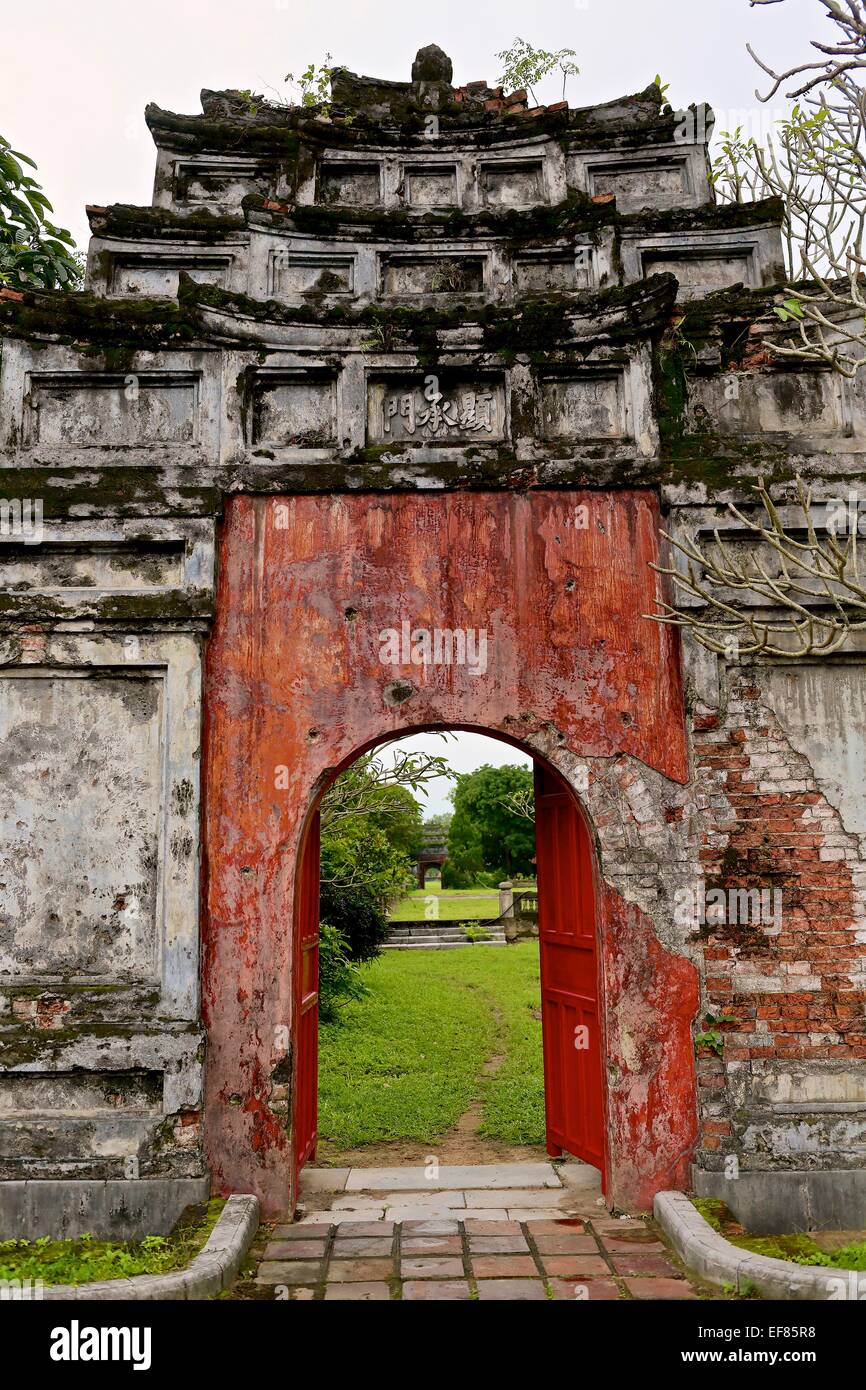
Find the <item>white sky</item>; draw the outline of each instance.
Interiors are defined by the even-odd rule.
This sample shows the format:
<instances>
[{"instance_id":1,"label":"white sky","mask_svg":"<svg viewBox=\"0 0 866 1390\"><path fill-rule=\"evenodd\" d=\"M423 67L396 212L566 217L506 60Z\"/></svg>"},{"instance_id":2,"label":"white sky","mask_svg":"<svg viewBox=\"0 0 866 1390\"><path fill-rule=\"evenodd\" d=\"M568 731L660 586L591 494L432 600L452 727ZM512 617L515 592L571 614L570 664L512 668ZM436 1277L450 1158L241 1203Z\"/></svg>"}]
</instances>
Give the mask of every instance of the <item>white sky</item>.
<instances>
[{"instance_id":1,"label":"white sky","mask_svg":"<svg viewBox=\"0 0 866 1390\"><path fill-rule=\"evenodd\" d=\"M388 745L378 751L387 760L390 748L397 747L404 750L445 757L455 772L471 771L484 764L496 766L511 764L531 766L531 759L512 746L492 737L472 732L461 731L449 735L447 739L435 734L420 734L401 740L395 745ZM437 814L454 811L448 795L454 781L445 777L435 779L429 783L424 794L418 792L417 799L422 806L425 818Z\"/></svg>"},{"instance_id":2,"label":"white sky","mask_svg":"<svg viewBox=\"0 0 866 1390\"><path fill-rule=\"evenodd\" d=\"M749 38L760 55L778 65L804 60L809 39L831 31L818 0L783 0L782 4L751 9L747 0L533 0L441 0L435 5L379 0L165 0L130 5L119 0L41 1L0 0L0 133L38 162L41 180L59 221L84 245L88 234L84 203L150 203L155 153L142 113L147 100L180 112L198 113L200 88L237 87L287 95L282 78L330 52L334 61L368 75L407 80L417 47L435 41L453 57L455 82L500 76L496 52L508 47L517 34L540 48L575 48L582 75L567 88L571 105L588 105L643 88L659 72L670 85L669 98L676 107L703 100L749 124L769 118L753 97L756 80L764 80L744 50ZM551 79L539 99L558 100L557 83Z\"/></svg>"},{"instance_id":3,"label":"white sky","mask_svg":"<svg viewBox=\"0 0 866 1390\"><path fill-rule=\"evenodd\" d=\"M200 88L238 87L286 97L285 74L331 54L334 62L369 75L407 81L417 47L435 41L453 57L455 83L484 78L494 84L502 69L495 55L519 35L539 48L575 48L582 76L570 82L566 93L572 105L589 105L644 88L658 72L669 85L668 99L677 107L707 100L718 113L717 131L741 124L759 136L778 113L757 103L753 90L766 82L744 49L747 41L777 68L800 62L808 55L808 40L830 31L817 0L793 0L752 10L746 0L538 0L442 0L431 6L396 0L243 0L150 0L145 4L85 0L73 7L55 0L25 6L18 0L0 0L0 133L38 162L40 179L60 224L70 228L82 248L88 239L84 203L151 203L155 151L142 115L148 100L178 112L198 113ZM461 734L447 745L427 734L408 741L409 745L447 753L455 769L468 770L483 763L529 762L509 745L474 734ZM431 787L426 814L449 810L447 781ZM559 100L559 84L553 78L537 92L541 101Z\"/></svg>"}]
</instances>

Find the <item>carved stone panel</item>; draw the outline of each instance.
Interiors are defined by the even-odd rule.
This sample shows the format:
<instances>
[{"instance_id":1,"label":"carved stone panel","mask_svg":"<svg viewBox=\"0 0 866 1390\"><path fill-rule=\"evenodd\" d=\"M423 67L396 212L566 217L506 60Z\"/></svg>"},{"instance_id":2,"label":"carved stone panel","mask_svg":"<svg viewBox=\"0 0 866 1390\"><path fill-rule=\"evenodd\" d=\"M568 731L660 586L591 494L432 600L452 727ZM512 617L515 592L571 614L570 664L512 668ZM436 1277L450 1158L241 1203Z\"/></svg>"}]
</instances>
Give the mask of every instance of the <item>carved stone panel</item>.
<instances>
[{"instance_id":1,"label":"carved stone panel","mask_svg":"<svg viewBox=\"0 0 866 1390\"><path fill-rule=\"evenodd\" d=\"M480 166L478 177L480 195L483 203L490 206L531 206L546 201L543 161L539 160L515 160L484 163Z\"/></svg>"},{"instance_id":2,"label":"carved stone panel","mask_svg":"<svg viewBox=\"0 0 866 1390\"><path fill-rule=\"evenodd\" d=\"M650 160L619 161L593 164L588 169L589 189L592 196L614 193L619 212L634 212L646 207L664 207L673 206L690 192L688 164L684 157L663 162Z\"/></svg>"},{"instance_id":3,"label":"carved stone panel","mask_svg":"<svg viewBox=\"0 0 866 1390\"><path fill-rule=\"evenodd\" d=\"M126 254L113 257L110 294L124 296L168 296L174 298L177 294L180 272L184 271L199 283L227 286L232 257L225 255L208 256L202 253L191 256L179 256L175 254L165 256Z\"/></svg>"},{"instance_id":4,"label":"carved stone panel","mask_svg":"<svg viewBox=\"0 0 866 1390\"><path fill-rule=\"evenodd\" d=\"M540 381L541 430L543 438L577 443L608 440L615 441L630 437L623 372L615 369L609 371L595 370L577 374L543 376Z\"/></svg>"},{"instance_id":5,"label":"carved stone panel","mask_svg":"<svg viewBox=\"0 0 866 1390\"><path fill-rule=\"evenodd\" d=\"M60 632L40 636L24 648L5 638L0 671L0 744L5 752L0 770L0 978L5 978L14 1018L29 1019L28 981L54 990L74 1014L79 990L102 983L114 988L91 1001L92 1016L115 1016L125 991L137 998L146 986L162 1018L195 1020L198 1001L199 770L201 665L198 639L192 633L91 634Z\"/></svg>"},{"instance_id":6,"label":"carved stone panel","mask_svg":"<svg viewBox=\"0 0 866 1390\"><path fill-rule=\"evenodd\" d=\"M125 980L155 978L165 689L160 674L19 668L2 672L0 738L4 751L0 806L2 869L0 876L0 971L8 975L67 974Z\"/></svg>"},{"instance_id":7,"label":"carved stone panel","mask_svg":"<svg viewBox=\"0 0 866 1390\"><path fill-rule=\"evenodd\" d=\"M256 375L253 393L252 443L279 448L323 448L334 444L337 437L336 404L336 378L332 373L318 369L272 369Z\"/></svg>"},{"instance_id":8,"label":"carved stone panel","mask_svg":"<svg viewBox=\"0 0 866 1390\"><path fill-rule=\"evenodd\" d=\"M318 180L318 198L319 202L352 205L374 205L380 202L381 194L381 169L378 163L364 163L329 161L320 166Z\"/></svg>"},{"instance_id":9,"label":"carved stone panel","mask_svg":"<svg viewBox=\"0 0 866 1390\"><path fill-rule=\"evenodd\" d=\"M550 291L567 291L591 287L594 282L592 248L585 246L562 252L527 253L518 256L514 263L514 284L518 293L544 293Z\"/></svg>"},{"instance_id":10,"label":"carved stone panel","mask_svg":"<svg viewBox=\"0 0 866 1390\"><path fill-rule=\"evenodd\" d=\"M420 376L397 376L371 380L368 387L367 437L370 443L394 443L419 445L480 444L496 442L505 438L505 390L502 378L438 377L434 375Z\"/></svg>"},{"instance_id":11,"label":"carved stone panel","mask_svg":"<svg viewBox=\"0 0 866 1390\"><path fill-rule=\"evenodd\" d=\"M689 416L692 428L728 435L777 434L786 433L815 438L828 435L853 433L853 424L846 405L846 383L842 377L831 372L776 370L733 374L718 377L696 378L691 386Z\"/></svg>"},{"instance_id":12,"label":"carved stone panel","mask_svg":"<svg viewBox=\"0 0 866 1390\"><path fill-rule=\"evenodd\" d=\"M416 165L406 167L404 174L405 200L409 205L424 207L453 206L457 203L457 173L455 165Z\"/></svg>"},{"instance_id":13,"label":"carved stone panel","mask_svg":"<svg viewBox=\"0 0 866 1390\"><path fill-rule=\"evenodd\" d=\"M749 286L755 283L754 256L750 249L702 251L696 248L680 250L657 248L643 250L642 263L645 276L670 272L679 280L681 288L686 294L701 295L739 283Z\"/></svg>"},{"instance_id":14,"label":"carved stone panel","mask_svg":"<svg viewBox=\"0 0 866 1390\"><path fill-rule=\"evenodd\" d=\"M275 172L269 166L243 161L200 162L179 160L175 166L175 197L178 202L193 204L212 204L239 206L244 196L251 192L268 193Z\"/></svg>"},{"instance_id":15,"label":"carved stone panel","mask_svg":"<svg viewBox=\"0 0 866 1390\"><path fill-rule=\"evenodd\" d=\"M0 545L0 591L13 592L33 591L67 593L72 590L99 591L106 593L137 593L181 588L184 577L184 548L182 540L170 545L145 548L122 543L97 544L92 547L43 540L38 547Z\"/></svg>"},{"instance_id":16,"label":"carved stone panel","mask_svg":"<svg viewBox=\"0 0 866 1390\"><path fill-rule=\"evenodd\" d=\"M82 372L34 374L30 375L25 414L25 441L28 446L83 448L98 447L119 449L184 445L198 442L199 377L194 373L142 373L90 375Z\"/></svg>"},{"instance_id":17,"label":"carved stone panel","mask_svg":"<svg viewBox=\"0 0 866 1390\"><path fill-rule=\"evenodd\" d=\"M381 272L382 292L387 295L404 296L443 293L482 293L484 288L484 260L483 256L430 255L420 256L395 254L382 257Z\"/></svg>"},{"instance_id":18,"label":"carved stone panel","mask_svg":"<svg viewBox=\"0 0 866 1390\"><path fill-rule=\"evenodd\" d=\"M292 297L306 295L352 294L354 287L354 257L311 253L293 253L279 248L271 255L269 293L279 297Z\"/></svg>"}]
</instances>

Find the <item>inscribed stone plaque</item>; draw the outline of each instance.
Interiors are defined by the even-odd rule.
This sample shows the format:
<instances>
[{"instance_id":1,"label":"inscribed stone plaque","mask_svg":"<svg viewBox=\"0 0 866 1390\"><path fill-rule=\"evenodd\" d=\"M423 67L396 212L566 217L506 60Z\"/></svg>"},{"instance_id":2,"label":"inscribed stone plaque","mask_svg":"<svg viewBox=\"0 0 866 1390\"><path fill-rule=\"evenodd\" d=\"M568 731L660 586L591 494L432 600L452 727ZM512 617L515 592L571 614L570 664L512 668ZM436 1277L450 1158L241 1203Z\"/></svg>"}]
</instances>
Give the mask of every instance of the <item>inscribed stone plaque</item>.
<instances>
[{"instance_id":1,"label":"inscribed stone plaque","mask_svg":"<svg viewBox=\"0 0 866 1390\"><path fill-rule=\"evenodd\" d=\"M371 442L413 444L488 443L503 439L505 430L505 405L504 386L501 379L440 379L433 375L414 379L398 378L371 382L368 391L368 438Z\"/></svg>"}]
</instances>

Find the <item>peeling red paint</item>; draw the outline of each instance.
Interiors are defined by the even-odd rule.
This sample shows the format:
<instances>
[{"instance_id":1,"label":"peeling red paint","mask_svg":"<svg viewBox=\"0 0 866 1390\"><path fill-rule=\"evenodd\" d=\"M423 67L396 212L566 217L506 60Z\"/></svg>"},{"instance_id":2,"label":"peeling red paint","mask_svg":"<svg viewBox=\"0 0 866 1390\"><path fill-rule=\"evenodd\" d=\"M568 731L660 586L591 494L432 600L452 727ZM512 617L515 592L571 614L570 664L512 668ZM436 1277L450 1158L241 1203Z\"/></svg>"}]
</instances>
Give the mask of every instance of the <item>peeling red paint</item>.
<instances>
[{"instance_id":1,"label":"peeling red paint","mask_svg":"<svg viewBox=\"0 0 866 1390\"><path fill-rule=\"evenodd\" d=\"M228 501L222 548L216 624L208 655L205 782L206 846L203 1006L209 1037L206 1134L217 1189L258 1192L269 1214L285 1208L290 1198L290 1148L272 1096L274 1071L285 1061L292 1009L291 946L295 864L307 817L333 770L373 743L405 730L434 726L478 728L545 751L553 765L566 754L605 757L625 752L680 783L688 774L676 637L642 616L654 608L658 513L652 493L626 492L238 498ZM626 1069L611 1089L610 1142L614 1194L648 1191L660 1172L681 1174L692 1131L680 1115L694 1081L679 1041L693 986L690 965L662 951L648 923L619 926L631 909L607 891L608 1028L625 1019L639 1040L639 1070ZM487 673L472 675L466 666L383 667L380 634L408 619L414 628L487 629ZM413 685L409 698L389 705L384 694L397 681ZM633 1017L643 989L644 1028ZM673 1008L676 1046L667 1058Z\"/></svg>"},{"instance_id":2,"label":"peeling red paint","mask_svg":"<svg viewBox=\"0 0 866 1390\"><path fill-rule=\"evenodd\" d=\"M689 1163L698 1135L695 1065L692 1024L699 1005L699 982L697 968L683 957L666 951L657 939L651 922L637 906L625 902L609 885L604 885L601 901L608 1083L608 1117L610 1150L616 1154L608 1197L613 1205L627 1210L651 1210L653 1195L660 1190L689 1186Z\"/></svg>"}]
</instances>

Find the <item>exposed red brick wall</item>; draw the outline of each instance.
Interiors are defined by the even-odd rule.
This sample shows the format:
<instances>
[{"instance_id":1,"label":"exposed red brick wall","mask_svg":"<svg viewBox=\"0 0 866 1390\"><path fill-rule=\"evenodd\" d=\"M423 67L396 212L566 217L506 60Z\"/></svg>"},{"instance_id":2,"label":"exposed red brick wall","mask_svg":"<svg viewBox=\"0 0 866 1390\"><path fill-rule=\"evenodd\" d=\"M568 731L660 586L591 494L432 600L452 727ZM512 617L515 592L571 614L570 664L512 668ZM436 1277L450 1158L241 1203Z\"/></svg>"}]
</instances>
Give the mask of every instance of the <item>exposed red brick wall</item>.
<instances>
[{"instance_id":1,"label":"exposed red brick wall","mask_svg":"<svg viewBox=\"0 0 866 1390\"><path fill-rule=\"evenodd\" d=\"M731 1071L761 1059L798 1060L866 1058L863 975L866 970L866 943L857 911L853 870L860 857L857 836L845 832L839 814L820 791L808 759L792 748L774 713L764 703L754 673L732 676L728 715L704 714L694 722L695 781L704 804L704 831L700 857L708 888L768 888L782 891L780 926L729 924L703 926L706 1008L714 1015L727 1015L736 1021L718 1025L725 1038L722 1058L706 1046L697 1066L703 1120L700 1159L718 1167L723 1154L740 1149L729 1086Z\"/></svg>"}]
</instances>

